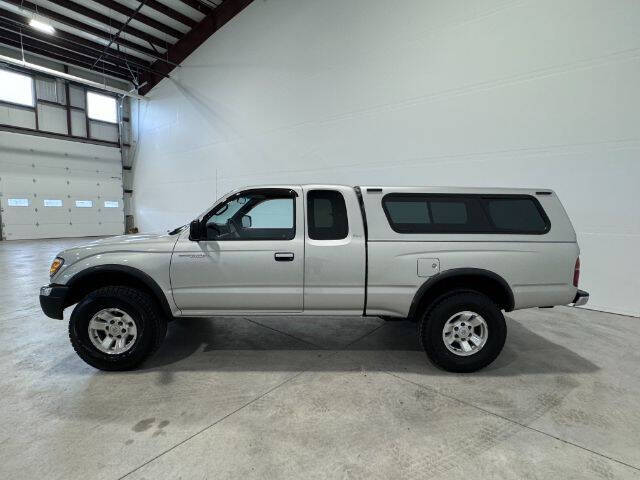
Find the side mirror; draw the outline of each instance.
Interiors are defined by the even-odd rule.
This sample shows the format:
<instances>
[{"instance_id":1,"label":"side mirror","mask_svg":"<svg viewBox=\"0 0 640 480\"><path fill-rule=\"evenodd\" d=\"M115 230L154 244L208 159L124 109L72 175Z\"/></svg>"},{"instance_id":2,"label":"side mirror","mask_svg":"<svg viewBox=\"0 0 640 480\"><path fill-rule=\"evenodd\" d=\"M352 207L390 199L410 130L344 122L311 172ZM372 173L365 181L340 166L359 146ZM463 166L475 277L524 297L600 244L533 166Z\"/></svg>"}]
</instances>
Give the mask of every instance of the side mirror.
<instances>
[{"instance_id":1,"label":"side mirror","mask_svg":"<svg viewBox=\"0 0 640 480\"><path fill-rule=\"evenodd\" d=\"M250 228L252 225L252 219L250 215L243 215L241 221L242 227L245 228Z\"/></svg>"},{"instance_id":2,"label":"side mirror","mask_svg":"<svg viewBox=\"0 0 640 480\"><path fill-rule=\"evenodd\" d=\"M201 240L201 222L198 219L194 220L190 223L189 237L189 240L193 241L197 241Z\"/></svg>"}]
</instances>

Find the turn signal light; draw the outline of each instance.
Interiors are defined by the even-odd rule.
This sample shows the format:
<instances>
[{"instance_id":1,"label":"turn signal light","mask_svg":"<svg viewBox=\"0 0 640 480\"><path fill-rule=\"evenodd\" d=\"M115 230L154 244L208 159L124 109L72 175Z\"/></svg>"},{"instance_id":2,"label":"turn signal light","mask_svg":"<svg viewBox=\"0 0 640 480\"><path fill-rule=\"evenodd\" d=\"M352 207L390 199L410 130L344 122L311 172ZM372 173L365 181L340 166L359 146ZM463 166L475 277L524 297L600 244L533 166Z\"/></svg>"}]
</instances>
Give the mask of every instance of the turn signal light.
<instances>
[{"instance_id":1,"label":"turn signal light","mask_svg":"<svg viewBox=\"0 0 640 480\"><path fill-rule=\"evenodd\" d=\"M54 276L58 271L61 267L63 265L64 261L63 259L56 257L53 261L50 268L50 277Z\"/></svg>"}]
</instances>

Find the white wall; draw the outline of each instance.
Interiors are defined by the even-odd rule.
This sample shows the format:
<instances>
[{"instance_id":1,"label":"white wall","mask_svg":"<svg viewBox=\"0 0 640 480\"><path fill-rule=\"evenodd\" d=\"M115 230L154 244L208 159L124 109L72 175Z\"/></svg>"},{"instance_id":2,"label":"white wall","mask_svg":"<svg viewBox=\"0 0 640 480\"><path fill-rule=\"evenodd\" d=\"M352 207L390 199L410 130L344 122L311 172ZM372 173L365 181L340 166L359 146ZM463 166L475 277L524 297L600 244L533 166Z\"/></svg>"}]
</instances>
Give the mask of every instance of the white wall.
<instances>
[{"instance_id":1,"label":"white wall","mask_svg":"<svg viewBox=\"0 0 640 480\"><path fill-rule=\"evenodd\" d=\"M295 182L325 182L367 184L545 187L557 190L575 225L583 252L582 286L591 292L591 307L622 313L640 314L640 158L640 1L582 0L372 1L257 0L189 57L178 70L151 92L151 101L140 104L139 146L134 166L134 194L136 222L142 231L159 230L187 222L228 189L247 184Z\"/></svg>"}]
</instances>

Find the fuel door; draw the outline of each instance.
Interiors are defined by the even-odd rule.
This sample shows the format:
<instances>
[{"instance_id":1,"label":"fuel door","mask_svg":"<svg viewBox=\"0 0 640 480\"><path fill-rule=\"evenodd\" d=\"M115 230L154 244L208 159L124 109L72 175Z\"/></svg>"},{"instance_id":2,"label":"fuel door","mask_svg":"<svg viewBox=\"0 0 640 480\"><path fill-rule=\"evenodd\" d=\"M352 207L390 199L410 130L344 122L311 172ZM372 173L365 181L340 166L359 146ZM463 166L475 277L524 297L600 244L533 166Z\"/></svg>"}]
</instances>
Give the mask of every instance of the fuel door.
<instances>
[{"instance_id":1,"label":"fuel door","mask_svg":"<svg viewBox=\"0 0 640 480\"><path fill-rule=\"evenodd\" d=\"M430 277L439 273L440 271L440 263L439 259L435 258L419 258L417 261L417 273L418 277Z\"/></svg>"}]
</instances>

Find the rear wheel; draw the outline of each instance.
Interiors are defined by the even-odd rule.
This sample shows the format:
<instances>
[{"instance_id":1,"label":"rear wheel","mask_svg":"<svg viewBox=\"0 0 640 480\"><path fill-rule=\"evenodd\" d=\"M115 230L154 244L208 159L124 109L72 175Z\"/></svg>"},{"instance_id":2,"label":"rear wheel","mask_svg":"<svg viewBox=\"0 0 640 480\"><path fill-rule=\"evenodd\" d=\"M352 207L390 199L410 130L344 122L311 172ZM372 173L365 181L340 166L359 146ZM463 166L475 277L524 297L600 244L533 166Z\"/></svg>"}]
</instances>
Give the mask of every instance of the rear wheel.
<instances>
[{"instance_id":1,"label":"rear wheel","mask_svg":"<svg viewBox=\"0 0 640 480\"><path fill-rule=\"evenodd\" d=\"M489 297L474 291L458 291L442 297L429 309L425 312L419 322L419 338L429 359L439 367L452 372L473 372L485 367L495 360L503 348L506 337L506 324L501 311Z\"/></svg>"},{"instance_id":2,"label":"rear wheel","mask_svg":"<svg viewBox=\"0 0 640 480\"><path fill-rule=\"evenodd\" d=\"M95 290L78 303L71 316L69 327L69 334L72 345L77 354L88 364L98 369L111 371L126 370L134 368L151 355L160 345L166 333L167 323L157 307L152 297L144 292L133 288L121 286L110 286Z\"/></svg>"}]
</instances>

